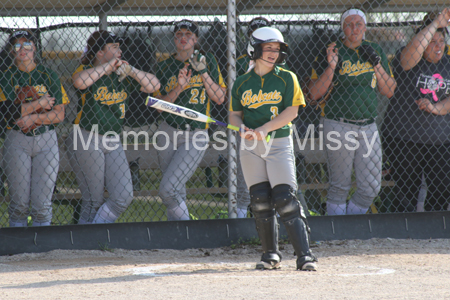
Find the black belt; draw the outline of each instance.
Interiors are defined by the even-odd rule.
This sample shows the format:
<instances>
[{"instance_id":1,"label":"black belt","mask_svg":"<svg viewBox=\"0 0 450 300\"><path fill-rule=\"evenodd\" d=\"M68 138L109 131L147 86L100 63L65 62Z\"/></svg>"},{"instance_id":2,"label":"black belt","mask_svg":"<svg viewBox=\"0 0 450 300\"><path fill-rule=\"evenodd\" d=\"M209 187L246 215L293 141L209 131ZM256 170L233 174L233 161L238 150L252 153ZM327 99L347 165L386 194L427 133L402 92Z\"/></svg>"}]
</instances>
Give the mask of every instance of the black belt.
<instances>
[{"instance_id":1,"label":"black belt","mask_svg":"<svg viewBox=\"0 0 450 300\"><path fill-rule=\"evenodd\" d=\"M376 118L373 118L361 120L350 120L342 118L338 118L334 120L354 125L363 126L372 124L375 122Z\"/></svg>"},{"instance_id":2,"label":"black belt","mask_svg":"<svg viewBox=\"0 0 450 300\"><path fill-rule=\"evenodd\" d=\"M28 132L29 133L23 133L27 136L37 136L44 133L49 132L49 131L54 129L54 126L52 125L48 126L41 126L34 129Z\"/></svg>"}]
</instances>

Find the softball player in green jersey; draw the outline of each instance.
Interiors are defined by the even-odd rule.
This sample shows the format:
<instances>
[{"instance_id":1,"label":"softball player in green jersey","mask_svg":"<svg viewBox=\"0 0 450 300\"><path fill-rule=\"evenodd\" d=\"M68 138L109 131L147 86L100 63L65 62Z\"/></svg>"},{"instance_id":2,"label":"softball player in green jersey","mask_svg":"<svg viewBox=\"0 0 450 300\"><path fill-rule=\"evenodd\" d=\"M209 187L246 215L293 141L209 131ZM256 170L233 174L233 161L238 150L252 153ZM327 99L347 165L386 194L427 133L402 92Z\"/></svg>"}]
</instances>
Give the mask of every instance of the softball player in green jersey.
<instances>
[{"instance_id":1,"label":"softball player in green jersey","mask_svg":"<svg viewBox=\"0 0 450 300\"><path fill-rule=\"evenodd\" d=\"M66 141L68 148L69 159L76 176L82 195L81 211L79 223L112 223L124 212L133 199L133 192L130 169L122 145L118 136L121 132L130 94L133 89L139 89L143 92L151 93L159 88L159 80L153 75L139 70L131 66L125 61L121 60L120 39L113 34L102 30L93 33L88 40L86 50L80 66L72 76L74 87L78 89L80 96L74 130ZM105 187L110 195L107 199L103 199Z\"/></svg>"},{"instance_id":2,"label":"softball player in green jersey","mask_svg":"<svg viewBox=\"0 0 450 300\"><path fill-rule=\"evenodd\" d=\"M57 74L48 68L36 64L35 59L36 48L35 43L35 38L31 32L23 30L14 32L9 38L9 47L15 63L3 74L0 85L0 97L2 107L7 107L6 111L11 112L7 117L8 128L4 144L4 168L8 184L10 199L9 211L10 221L10 227L22 227L27 226L27 219L30 214L33 221L33 226L47 226L51 224L52 214L52 196L56 181L59 165L59 150L55 125L64 120L64 105L69 102L66 94ZM13 103L16 99L18 90L27 86L33 88L37 94L38 100L23 103L19 106Z\"/></svg>"},{"instance_id":3,"label":"softball player in green jersey","mask_svg":"<svg viewBox=\"0 0 450 300\"><path fill-rule=\"evenodd\" d=\"M237 218L243 218L247 217L247 211L250 204L250 197L248 189L246 185L241 166L240 159L238 159L237 166ZM250 65L253 62L246 53L238 57L236 64L236 77L243 75L249 71ZM261 27L268 27L271 25L270 21L265 18L261 17L257 17L248 22L247 35L249 39L252 33L257 29ZM237 148L240 149L240 139L237 139Z\"/></svg>"},{"instance_id":4,"label":"softball player in green jersey","mask_svg":"<svg viewBox=\"0 0 450 300\"><path fill-rule=\"evenodd\" d=\"M309 229L303 209L297 198L297 185L291 128L291 122L297 115L299 106L305 106L304 98L295 74L277 66L285 61L288 46L285 42L280 31L274 28L265 27L257 29L253 34L248 45L248 54L255 62L255 67L250 71L236 80L232 89L232 99L230 106L229 122L233 125L244 128L245 132L240 134L242 138L240 152L241 163L246 183L250 191L251 207L255 218L256 226L263 250L261 260L255 267L259 269L271 269L279 267L282 258L278 246L278 227L276 213L280 215L297 255L297 269L302 270L315 271L317 268L315 256L311 253L309 246ZM267 136L271 137L267 143Z\"/></svg>"},{"instance_id":5,"label":"softball player in green jersey","mask_svg":"<svg viewBox=\"0 0 450 300\"><path fill-rule=\"evenodd\" d=\"M387 58L379 45L363 40L366 29L366 16L360 9L349 9L342 14L341 25L344 35L342 39L328 46L326 55L322 55L316 59L313 70L309 87L311 98L315 100L323 96L332 83L334 87L324 108L324 132L330 180L330 186L327 198L327 215L356 214L365 214L381 188L381 176L382 158L380 138L375 120L377 116L377 89L383 96L392 97L396 86L396 82L391 73ZM351 185L352 169L355 169L357 188L347 206L346 202Z\"/></svg>"},{"instance_id":6,"label":"softball player in green jersey","mask_svg":"<svg viewBox=\"0 0 450 300\"><path fill-rule=\"evenodd\" d=\"M154 97L192 109L205 114L209 116L211 105L211 100L220 105L225 101L226 88L216 60L211 53L201 54L195 49L198 39L198 27L196 23L189 20L181 20L175 24L174 32L175 36L174 40L177 52L158 64L157 76L161 81L161 88ZM186 204L186 184L197 168L203 157L209 141L207 132L208 124L194 121L164 112L162 116L164 120L159 127L157 139L159 164L163 173L159 193L167 209L167 220L189 220L189 214Z\"/></svg>"},{"instance_id":7,"label":"softball player in green jersey","mask_svg":"<svg viewBox=\"0 0 450 300\"><path fill-rule=\"evenodd\" d=\"M237 168L237 214L238 218L243 218L247 217L247 209L250 203L250 196L245 181L243 174L241 165L238 159ZM246 53L237 58L236 69L237 77L241 76L250 71L250 67L254 67L254 62ZM247 36L250 38L253 32L257 29L263 27L271 27L271 22L265 18L261 17L256 17L249 22L247 32ZM237 141L237 148L240 148L240 138ZM284 65L282 66L287 70L290 70Z\"/></svg>"}]
</instances>

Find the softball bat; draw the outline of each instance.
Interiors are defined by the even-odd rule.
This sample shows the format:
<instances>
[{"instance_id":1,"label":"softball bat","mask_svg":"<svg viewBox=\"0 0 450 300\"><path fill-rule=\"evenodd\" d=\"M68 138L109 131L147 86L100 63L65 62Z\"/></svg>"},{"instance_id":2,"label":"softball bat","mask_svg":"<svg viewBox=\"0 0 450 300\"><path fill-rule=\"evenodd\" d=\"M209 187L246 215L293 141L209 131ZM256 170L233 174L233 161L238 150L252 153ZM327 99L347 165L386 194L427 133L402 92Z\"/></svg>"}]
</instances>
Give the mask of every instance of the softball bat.
<instances>
[{"instance_id":1,"label":"softball bat","mask_svg":"<svg viewBox=\"0 0 450 300\"><path fill-rule=\"evenodd\" d=\"M194 110L184 107L165 101L149 96L148 96L146 101L146 105L150 107L180 116L186 118L205 123L209 123L214 124L228 128L237 131L241 131L239 127L224 123L216 120L204 114L198 112Z\"/></svg>"}]
</instances>

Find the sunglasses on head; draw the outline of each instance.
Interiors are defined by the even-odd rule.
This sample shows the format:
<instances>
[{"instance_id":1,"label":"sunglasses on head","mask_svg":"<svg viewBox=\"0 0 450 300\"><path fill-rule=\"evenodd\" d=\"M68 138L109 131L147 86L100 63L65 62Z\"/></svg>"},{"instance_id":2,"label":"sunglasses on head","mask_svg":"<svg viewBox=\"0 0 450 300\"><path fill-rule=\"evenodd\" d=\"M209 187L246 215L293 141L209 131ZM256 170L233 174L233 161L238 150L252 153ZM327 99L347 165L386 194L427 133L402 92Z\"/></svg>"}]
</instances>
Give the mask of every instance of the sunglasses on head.
<instances>
[{"instance_id":1,"label":"sunglasses on head","mask_svg":"<svg viewBox=\"0 0 450 300\"><path fill-rule=\"evenodd\" d=\"M14 45L14 48L15 52L19 52L22 47L25 51L31 51L33 48L33 46L31 42L23 42L23 44L17 43Z\"/></svg>"}]
</instances>

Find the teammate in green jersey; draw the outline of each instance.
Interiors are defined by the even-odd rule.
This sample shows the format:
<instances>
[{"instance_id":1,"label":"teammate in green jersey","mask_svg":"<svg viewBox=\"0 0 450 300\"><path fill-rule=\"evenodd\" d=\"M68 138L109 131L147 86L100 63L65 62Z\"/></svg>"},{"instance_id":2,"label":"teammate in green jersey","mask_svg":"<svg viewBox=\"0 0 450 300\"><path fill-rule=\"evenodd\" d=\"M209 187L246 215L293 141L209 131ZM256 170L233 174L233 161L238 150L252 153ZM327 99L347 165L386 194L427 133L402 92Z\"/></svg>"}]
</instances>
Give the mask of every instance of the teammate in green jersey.
<instances>
[{"instance_id":1,"label":"teammate in green jersey","mask_svg":"<svg viewBox=\"0 0 450 300\"><path fill-rule=\"evenodd\" d=\"M364 40L364 35L366 31L366 16L360 9L349 9L341 15L341 27L344 35L342 39L328 45L326 52L318 56L314 64L309 89L312 100L316 100L325 95L330 86L333 88L324 108L324 132L330 180L330 186L327 198L327 215L358 214L366 213L381 188L381 176L382 158L380 138L375 120L377 116L377 92L388 97L392 97L396 86L396 82L391 73L387 58L380 46L372 42ZM357 188L347 206L346 202L351 185L352 170L354 166Z\"/></svg>"},{"instance_id":2,"label":"teammate in green jersey","mask_svg":"<svg viewBox=\"0 0 450 300\"><path fill-rule=\"evenodd\" d=\"M246 52L239 57L238 58L236 64L236 76L238 77L244 74L249 71L250 66L254 63L253 62L250 58ZM253 32L257 29L263 27L269 27L271 26L271 22L267 19L263 17L257 17L253 19L248 23L247 33L247 37L250 38Z\"/></svg>"},{"instance_id":3,"label":"teammate in green jersey","mask_svg":"<svg viewBox=\"0 0 450 300\"><path fill-rule=\"evenodd\" d=\"M264 27L256 30L252 35L247 50L250 58L255 61L255 67L250 71L236 80L232 89L232 100L230 104L229 122L233 125L243 128L245 132L241 134L240 159L246 183L250 191L250 196L252 211L255 217L256 226L263 250L261 260L255 267L259 269L273 269L279 267L282 258L278 246L278 227L276 213L280 215L297 255L297 269L302 270L315 271L317 268L315 256L311 253L309 246L309 229L303 209L297 198L297 185L291 128L291 122L297 115L299 106L305 106L304 98L295 74L277 66L285 61L288 47L280 31L269 27ZM269 142L265 142L267 135L271 136Z\"/></svg>"},{"instance_id":4,"label":"teammate in green jersey","mask_svg":"<svg viewBox=\"0 0 450 300\"><path fill-rule=\"evenodd\" d=\"M11 227L22 227L27 226L27 218L30 213L35 226L47 226L51 224L52 214L52 196L55 185L59 167L59 149L56 133L54 129L56 124L63 121L65 113L64 107L69 101L57 74L48 68L36 63L35 59L36 49L36 38L32 33L26 30L20 30L11 34L8 41L8 47L15 63L6 71L2 75L0 86L0 96L2 111L6 113L8 128L6 135L3 154L4 168L8 183L10 199L9 212ZM33 92L25 97L25 102L14 104L15 100L20 98L19 91L26 87ZM31 102L32 98L37 100Z\"/></svg>"},{"instance_id":5,"label":"teammate in green jersey","mask_svg":"<svg viewBox=\"0 0 450 300\"><path fill-rule=\"evenodd\" d=\"M196 50L198 39L198 26L195 22L188 20L181 20L174 25L174 40L177 52L158 64L157 76L161 81L161 89L155 93L155 97L195 110L209 116L212 101L219 105L225 101L226 87L216 60L211 53L202 53ZM167 113L161 113L164 120L159 126L157 140L159 161L163 174L159 193L167 209L167 220L189 220L189 214L186 204L186 183L194 173L202 159L209 141L207 130L207 124L191 120Z\"/></svg>"},{"instance_id":6,"label":"teammate in green jersey","mask_svg":"<svg viewBox=\"0 0 450 300\"><path fill-rule=\"evenodd\" d=\"M74 129L67 140L69 160L74 171L82 194L82 206L79 223L112 223L124 212L133 199L133 190L130 170L128 162L120 140L117 135L121 133L131 91L138 89L143 92L151 93L158 89L160 85L159 80L153 75L137 69L121 59L122 52L119 47L122 40L113 34L106 31L101 30L93 33L88 40L86 49L82 59L82 64L74 73L72 77L74 86L78 91L80 98ZM104 200L104 194L105 186L110 197Z\"/></svg>"}]
</instances>

